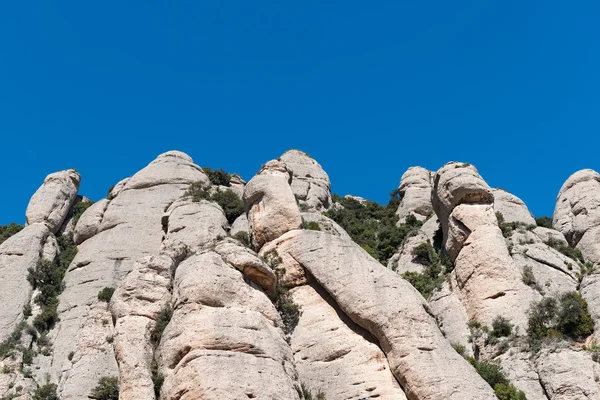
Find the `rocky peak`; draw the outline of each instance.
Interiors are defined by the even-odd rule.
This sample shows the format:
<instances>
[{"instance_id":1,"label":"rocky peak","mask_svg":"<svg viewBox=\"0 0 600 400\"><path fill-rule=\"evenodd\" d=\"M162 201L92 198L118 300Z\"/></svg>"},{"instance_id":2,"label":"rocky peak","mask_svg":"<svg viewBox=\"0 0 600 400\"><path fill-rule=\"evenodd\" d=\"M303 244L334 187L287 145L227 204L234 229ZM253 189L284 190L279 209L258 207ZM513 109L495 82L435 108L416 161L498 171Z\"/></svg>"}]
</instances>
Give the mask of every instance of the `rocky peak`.
<instances>
[{"instance_id":1,"label":"rocky peak","mask_svg":"<svg viewBox=\"0 0 600 400\"><path fill-rule=\"evenodd\" d=\"M134 175L115 184L106 198L91 204L65 227L83 197L77 194L80 178L74 169L49 175L30 201L25 229L14 229L0 247L0 341L0 397L38 400L42 392L67 400L87 398L133 400L256 399L297 399L523 400L596 399L600 396L600 354L593 336L600 328L600 275L594 267L600 260L600 175L589 169L575 173L559 192L553 229L538 227L523 201L505 190L491 189L472 164L449 162L435 173L413 166L402 175L397 198L385 207L357 197L332 207L329 177L316 161L301 151L291 150L268 162L247 184L238 176L202 168L180 151L164 152ZM378 261L362 235L394 240L374 242L385 256ZM537 326L536 309L553 314ZM243 214L230 212L234 202ZM387 268L382 265L395 252Z\"/></svg>"}]
</instances>

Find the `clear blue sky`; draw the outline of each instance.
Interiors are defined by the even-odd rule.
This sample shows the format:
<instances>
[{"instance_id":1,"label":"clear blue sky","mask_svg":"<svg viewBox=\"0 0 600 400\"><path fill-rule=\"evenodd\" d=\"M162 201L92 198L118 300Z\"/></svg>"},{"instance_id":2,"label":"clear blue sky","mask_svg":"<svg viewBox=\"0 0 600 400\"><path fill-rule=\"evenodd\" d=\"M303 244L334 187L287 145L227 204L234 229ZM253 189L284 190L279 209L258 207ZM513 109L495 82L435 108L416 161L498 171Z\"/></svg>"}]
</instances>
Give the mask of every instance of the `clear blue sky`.
<instances>
[{"instance_id":1,"label":"clear blue sky","mask_svg":"<svg viewBox=\"0 0 600 400\"><path fill-rule=\"evenodd\" d=\"M147 0L143 1L11 1L0 5L0 124L3 192L0 210L0 224L23 221L28 199L49 172L76 167L83 177L80 193L97 200L104 196L108 187L139 170L160 153L172 149L188 152L200 166L221 167L250 179L263 163L290 148L300 148L315 157L331 176L334 192L355 194L385 203L407 167L417 164L434 170L450 159L474 163L490 185L507 189L523 199L535 215L552 214L558 189L569 175L582 167L600 170L600 10L598 2L530 1L422 1L418 2L310 1L230 1L224 2Z\"/></svg>"}]
</instances>

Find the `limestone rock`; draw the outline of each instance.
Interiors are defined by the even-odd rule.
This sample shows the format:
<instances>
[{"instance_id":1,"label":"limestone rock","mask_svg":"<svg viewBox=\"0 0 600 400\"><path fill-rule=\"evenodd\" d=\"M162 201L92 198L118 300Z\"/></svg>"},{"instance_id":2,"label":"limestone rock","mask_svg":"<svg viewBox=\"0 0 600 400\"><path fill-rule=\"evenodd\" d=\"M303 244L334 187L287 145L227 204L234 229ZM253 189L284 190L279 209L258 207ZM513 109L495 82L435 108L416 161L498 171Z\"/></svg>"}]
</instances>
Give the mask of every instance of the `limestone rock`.
<instances>
[{"instance_id":1,"label":"limestone rock","mask_svg":"<svg viewBox=\"0 0 600 400\"><path fill-rule=\"evenodd\" d=\"M165 379L161 394L161 399L184 399L261 398L299 399L299 388L291 351L283 337L280 318L272 303L263 292L252 287L245 282L241 273L227 264L219 254L209 251L186 259L178 266L173 284L173 317L162 337L159 352L159 365Z\"/></svg>"},{"instance_id":2,"label":"limestone rock","mask_svg":"<svg viewBox=\"0 0 600 400\"><path fill-rule=\"evenodd\" d=\"M319 163L302 151L296 150L289 150L283 154L280 158L293 172L293 179L291 184L292 190L301 205L305 207L309 210L322 211L328 210L332 203L330 191L331 184L328 176Z\"/></svg>"},{"instance_id":3,"label":"limestone rock","mask_svg":"<svg viewBox=\"0 0 600 400\"><path fill-rule=\"evenodd\" d=\"M544 389L540 383L540 378L537 372L535 364L531 360L531 354L528 352L522 352L510 350L509 352L503 354L496 359L499 363L503 371L511 382L513 384L525 393L527 400L548 400L544 392Z\"/></svg>"},{"instance_id":4,"label":"limestone rock","mask_svg":"<svg viewBox=\"0 0 600 400\"><path fill-rule=\"evenodd\" d=\"M244 202L247 213L249 225L252 231L254 245L258 250L266 243L275 239L290 230L300 228L302 222L300 212L290 185L292 175L283 162L272 160L267 163L259 173L249 181L244 190Z\"/></svg>"},{"instance_id":5,"label":"limestone rock","mask_svg":"<svg viewBox=\"0 0 600 400\"><path fill-rule=\"evenodd\" d=\"M37 190L30 200L26 213L27 224L42 223L46 224L52 233L56 233L60 229L76 198L81 177L76 170L72 169L54 173L47 176L44 181L43 185Z\"/></svg>"},{"instance_id":6,"label":"limestone rock","mask_svg":"<svg viewBox=\"0 0 600 400\"><path fill-rule=\"evenodd\" d=\"M413 272L421 273L425 266L417 261L413 253L413 249L420 244L429 242L433 245L436 240L436 235L440 228L439 220L434 216L426 220L424 224L419 229L416 235L407 237L396 253L389 259L387 267L400 274L410 271Z\"/></svg>"},{"instance_id":7,"label":"limestone rock","mask_svg":"<svg viewBox=\"0 0 600 400\"><path fill-rule=\"evenodd\" d=\"M108 199L110 200L117 196L125 187L127 184L130 178L129 177L124 179L123 179L116 184L112 187L108 194Z\"/></svg>"},{"instance_id":8,"label":"limestone rock","mask_svg":"<svg viewBox=\"0 0 600 400\"><path fill-rule=\"evenodd\" d=\"M443 284L441 289L433 293L428 301L431 311L436 317L440 328L444 333L446 338L450 344L462 346L465 348L466 355L473 355L469 338L471 334L468 328L469 318L466 310L457 293L459 292L455 273L450 273L449 278Z\"/></svg>"},{"instance_id":9,"label":"limestone rock","mask_svg":"<svg viewBox=\"0 0 600 400\"><path fill-rule=\"evenodd\" d=\"M97 337L104 338L109 334L103 320L111 321L111 317L104 303L100 304L96 294L105 287L116 287L131 270L135 261L143 257L159 254L164 234L162 223L163 214L170 205L183 196L191 183L209 181L199 167L193 165L188 156L170 152L162 155L127 181L123 189L110 202L105 211L97 234L85 241L69 267L64 280L65 289L59 297L60 303L58 309L60 320L50 337L54 344L53 364L47 372L53 380L58 381L61 400L67 400L84 398L96 384L99 376L117 375L117 366L111 344L96 343ZM75 351L76 357L70 362L66 356Z\"/></svg>"},{"instance_id":10,"label":"limestone rock","mask_svg":"<svg viewBox=\"0 0 600 400\"><path fill-rule=\"evenodd\" d=\"M561 348L555 349L547 348L542 350L536 360L539 376L545 390L550 400L591 400L600 398L600 387L594 378L594 363L589 354L582 350L577 350L570 348Z\"/></svg>"},{"instance_id":11,"label":"limestone rock","mask_svg":"<svg viewBox=\"0 0 600 400\"><path fill-rule=\"evenodd\" d=\"M556 230L542 227L536 227L533 232L542 242L547 243L552 240L561 244L567 246L568 244L566 239L562 233Z\"/></svg>"},{"instance_id":12,"label":"limestone rock","mask_svg":"<svg viewBox=\"0 0 600 400\"><path fill-rule=\"evenodd\" d=\"M535 220L522 200L516 196L502 189L492 189L492 193L494 198L494 210L501 213L505 222L518 222L530 225L534 225L536 224Z\"/></svg>"},{"instance_id":13,"label":"limestone rock","mask_svg":"<svg viewBox=\"0 0 600 400\"><path fill-rule=\"evenodd\" d=\"M127 181L123 190L142 189L165 184L171 185L176 184L183 184L188 185L192 182L197 182L205 185L209 185L209 180L201 168L193 163L193 161L187 154L177 151L170 151L160 155L145 168L136 174Z\"/></svg>"},{"instance_id":14,"label":"limestone rock","mask_svg":"<svg viewBox=\"0 0 600 400\"><path fill-rule=\"evenodd\" d=\"M459 287L461 300L468 312L469 320L476 320L489 326L498 315L508 318L514 325L520 327L520 331L524 332L527 325L526 310L521 305L529 304L536 298L534 291L522 282L522 272L513 261L504 243L504 239L500 230L497 226L489 225L482 225L470 234L465 243L455 262L456 279Z\"/></svg>"},{"instance_id":15,"label":"limestone rock","mask_svg":"<svg viewBox=\"0 0 600 400\"><path fill-rule=\"evenodd\" d=\"M319 226L320 230L329 233L333 235L338 236L344 237L351 240L350 236L346 232L341 226L331 219L324 215L312 212L302 212L301 216L304 223L316 222Z\"/></svg>"},{"instance_id":16,"label":"limestone rock","mask_svg":"<svg viewBox=\"0 0 600 400\"><path fill-rule=\"evenodd\" d=\"M357 245L344 239L320 232L303 230L290 232L280 239L278 250L279 254L287 253L311 273L317 281L332 297L346 315L377 338L388 359L392 371L401 384L408 398L479 399L494 399L493 391L460 355L456 353L442 335L429 311L427 304L416 290L408 283L373 259Z\"/></svg>"},{"instance_id":17,"label":"limestone rock","mask_svg":"<svg viewBox=\"0 0 600 400\"><path fill-rule=\"evenodd\" d=\"M445 247L446 252L451 259L455 260L462 249L465 242L472 232L478 228L484 226L488 226L497 227L497 221L495 213L491 205L481 204L462 204L455 207L449 216ZM497 246L504 246L504 239L498 241Z\"/></svg>"},{"instance_id":18,"label":"limestone rock","mask_svg":"<svg viewBox=\"0 0 600 400\"><path fill-rule=\"evenodd\" d=\"M87 209L84 212L80 217L74 229L73 240L77 246L97 233L102 221L105 212L109 204L110 200L106 199L102 199L92 205Z\"/></svg>"},{"instance_id":19,"label":"limestone rock","mask_svg":"<svg viewBox=\"0 0 600 400\"><path fill-rule=\"evenodd\" d=\"M298 325L292 333L290 342L293 352L300 380L315 393L321 391L327 399L362 399L375 397L385 399L406 399L405 395L391 372L385 355L366 331L356 325L341 312L329 295L317 286L299 286L291 291L294 302L300 306L302 311Z\"/></svg>"},{"instance_id":20,"label":"limestone rock","mask_svg":"<svg viewBox=\"0 0 600 400\"><path fill-rule=\"evenodd\" d=\"M226 230L228 226L227 220L220 206L215 203L204 200L197 202L193 202L190 200L182 200L174 203L168 209L163 217L163 226L166 226L167 237L161 246L164 248L175 247L182 244L192 251L197 251L211 241L219 237L224 237L228 234Z\"/></svg>"},{"instance_id":21,"label":"limestone rock","mask_svg":"<svg viewBox=\"0 0 600 400\"><path fill-rule=\"evenodd\" d=\"M256 253L240 244L237 240L227 239L217 243L214 250L222 257L224 261L244 274L244 276L259 286L268 294L272 297L275 297L276 285L276 277L274 272Z\"/></svg>"},{"instance_id":22,"label":"limestone rock","mask_svg":"<svg viewBox=\"0 0 600 400\"><path fill-rule=\"evenodd\" d=\"M250 227L249 227L247 215L245 213L241 215L233 222L233 223L230 230L230 235L233 236L239 232L244 232L248 234L250 237Z\"/></svg>"},{"instance_id":23,"label":"limestone rock","mask_svg":"<svg viewBox=\"0 0 600 400\"><path fill-rule=\"evenodd\" d=\"M0 244L0 320L0 342L6 339L23 318L23 307L29 303L32 288L27 280L28 268L35 268L44 253L48 260L52 255L52 236L47 226L42 223L33 223Z\"/></svg>"},{"instance_id":24,"label":"limestone rock","mask_svg":"<svg viewBox=\"0 0 600 400\"><path fill-rule=\"evenodd\" d=\"M115 321L115 354L119 369L120 392L119 399L124 400L133 400L140 399L151 400L155 399L151 368L153 357L153 343L151 343L151 335L155 327L157 318L170 299L170 283L171 271L174 266L174 262L171 258L164 256L148 256L136 262L132 270L121 283L113 295L111 302L112 315Z\"/></svg>"},{"instance_id":25,"label":"limestone rock","mask_svg":"<svg viewBox=\"0 0 600 400\"><path fill-rule=\"evenodd\" d=\"M561 188L558 196L555 210L553 216L553 227L563 233L571 245L574 246L579 242L584 234L592 227L600 226L600 174L590 169L586 169L577 172L570 176Z\"/></svg>"},{"instance_id":26,"label":"limestone rock","mask_svg":"<svg viewBox=\"0 0 600 400\"><path fill-rule=\"evenodd\" d=\"M420 167L410 167L401 177L399 189L401 200L400 204L396 213L399 219L399 224L405 222L406 215L413 214L418 220L426 220L433 212L431 200L432 180L432 173L427 169Z\"/></svg>"},{"instance_id":27,"label":"limestone rock","mask_svg":"<svg viewBox=\"0 0 600 400\"><path fill-rule=\"evenodd\" d=\"M464 164L452 162L443 166L435 175L432 193L432 202L433 208L441 223L443 232L443 245L447 248L446 244L448 236L448 227L450 215L456 206L463 204L493 204L494 198L491 190L487 184L478 173L476 168L469 164Z\"/></svg>"}]
</instances>

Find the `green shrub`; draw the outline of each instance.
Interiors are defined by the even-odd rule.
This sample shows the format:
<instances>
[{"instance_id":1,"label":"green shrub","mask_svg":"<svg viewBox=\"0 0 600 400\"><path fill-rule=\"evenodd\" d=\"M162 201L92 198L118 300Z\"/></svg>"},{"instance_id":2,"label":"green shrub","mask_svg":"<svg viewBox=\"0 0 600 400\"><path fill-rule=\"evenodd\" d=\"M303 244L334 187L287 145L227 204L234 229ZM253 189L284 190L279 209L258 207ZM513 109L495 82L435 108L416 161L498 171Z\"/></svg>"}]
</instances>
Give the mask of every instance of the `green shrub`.
<instances>
[{"instance_id":1,"label":"green shrub","mask_svg":"<svg viewBox=\"0 0 600 400\"><path fill-rule=\"evenodd\" d=\"M34 350L31 348L24 348L22 354L22 364L25 365L31 365L33 361L35 354Z\"/></svg>"},{"instance_id":2,"label":"green shrub","mask_svg":"<svg viewBox=\"0 0 600 400\"><path fill-rule=\"evenodd\" d=\"M325 394L320 390L315 394L313 395L312 391L306 386L302 382L301 387L302 393L305 400L326 400Z\"/></svg>"},{"instance_id":3,"label":"green shrub","mask_svg":"<svg viewBox=\"0 0 600 400\"><path fill-rule=\"evenodd\" d=\"M100 301L103 301L109 303L115 291L115 288L109 287L104 287L100 292L99 290L98 296L97 296Z\"/></svg>"},{"instance_id":4,"label":"green shrub","mask_svg":"<svg viewBox=\"0 0 600 400\"><path fill-rule=\"evenodd\" d=\"M400 201L399 194L397 190L391 192L391 199L385 207L368 200L364 205L352 198L343 198L336 194L332 196L334 202L339 204L343 207L333 207L324 214L340 225L350 236L355 242L369 252L376 259L385 265L407 237L416 234L422 223L412 215L407 216L405 223L397 227L398 218L395 213Z\"/></svg>"},{"instance_id":5,"label":"green shrub","mask_svg":"<svg viewBox=\"0 0 600 400\"><path fill-rule=\"evenodd\" d=\"M445 278L445 274L451 271L449 259L445 259L446 265L441 264L438 252L434 248L429 241L420 244L413 249L412 253L418 261L427 265L422 273L412 272L406 272L401 275L405 279L422 294L425 299L428 299L434 291L440 289Z\"/></svg>"},{"instance_id":6,"label":"green shrub","mask_svg":"<svg viewBox=\"0 0 600 400\"><path fill-rule=\"evenodd\" d=\"M211 168L206 167L202 169L207 175L210 181L213 185L222 186L229 186L231 178L231 174L230 174L223 169L212 170Z\"/></svg>"},{"instance_id":7,"label":"green shrub","mask_svg":"<svg viewBox=\"0 0 600 400\"><path fill-rule=\"evenodd\" d=\"M106 376L100 378L98 384L92 391L89 396L91 399L102 400L118 400L119 396L119 385L117 377L110 377Z\"/></svg>"},{"instance_id":8,"label":"green shrub","mask_svg":"<svg viewBox=\"0 0 600 400\"><path fill-rule=\"evenodd\" d=\"M497 316L492 323L492 330L490 333L491 336L496 338L500 337L509 336L512 332L513 325L511 324L509 320L501 316Z\"/></svg>"},{"instance_id":9,"label":"green shrub","mask_svg":"<svg viewBox=\"0 0 600 400\"><path fill-rule=\"evenodd\" d=\"M523 268L522 279L523 283L531 287L536 288L538 285L536 280L531 266L526 266Z\"/></svg>"},{"instance_id":10,"label":"green shrub","mask_svg":"<svg viewBox=\"0 0 600 400\"><path fill-rule=\"evenodd\" d=\"M548 337L560 338L566 336L572 339L577 340L584 338L592 333L594 326L593 321L588 311L588 306L586 300L582 298L578 292L574 291L565 293L557 298L553 297L547 297L538 302L533 304L528 313L528 324L527 333L533 350L536 351L540 348L541 341Z\"/></svg>"},{"instance_id":11,"label":"green shrub","mask_svg":"<svg viewBox=\"0 0 600 400\"><path fill-rule=\"evenodd\" d=\"M572 248L568 246L553 238L551 238L545 243L549 246L553 248L561 253L566 256L572 259L581 263L586 263L580 250L576 248Z\"/></svg>"},{"instance_id":12,"label":"green shrub","mask_svg":"<svg viewBox=\"0 0 600 400\"><path fill-rule=\"evenodd\" d=\"M10 237L19 232L24 228L22 225L17 224L13 222L8 225L2 226L0 226L0 244L1 244Z\"/></svg>"},{"instance_id":13,"label":"green shrub","mask_svg":"<svg viewBox=\"0 0 600 400\"><path fill-rule=\"evenodd\" d=\"M594 327L594 323L588 311L588 305L585 299L577 292L574 291L563 294L560 298L560 308L558 312L558 331L575 339L580 339L592 334Z\"/></svg>"},{"instance_id":14,"label":"green shrub","mask_svg":"<svg viewBox=\"0 0 600 400\"><path fill-rule=\"evenodd\" d=\"M307 222L303 221L302 227L303 229L319 231L321 230L320 226L318 222L314 221Z\"/></svg>"},{"instance_id":15,"label":"green shrub","mask_svg":"<svg viewBox=\"0 0 600 400\"><path fill-rule=\"evenodd\" d=\"M72 215L71 220L73 224L74 225L75 225L81 216L90 206L94 204L94 202L92 201L80 201L73 206L72 211Z\"/></svg>"},{"instance_id":16,"label":"green shrub","mask_svg":"<svg viewBox=\"0 0 600 400\"><path fill-rule=\"evenodd\" d=\"M245 209L242 200L230 189L215 192L211 195L211 190L209 186L203 186L199 183L192 183L185 194L191 198L193 202L198 202L202 200L206 200L215 202L221 206L229 223L233 223L237 217L244 213Z\"/></svg>"},{"instance_id":17,"label":"green shrub","mask_svg":"<svg viewBox=\"0 0 600 400\"><path fill-rule=\"evenodd\" d=\"M474 367L480 376L493 388L496 395L500 400L526 400L525 394L510 383L508 379L505 375L500 366L493 363L482 361L478 361L472 357L468 357L467 359Z\"/></svg>"},{"instance_id":18,"label":"green shrub","mask_svg":"<svg viewBox=\"0 0 600 400\"><path fill-rule=\"evenodd\" d=\"M115 186L116 185L111 185L113 186L110 186L107 192L106 198L109 200L112 200L114 198L111 194L111 193L113 190Z\"/></svg>"},{"instance_id":19,"label":"green shrub","mask_svg":"<svg viewBox=\"0 0 600 400\"><path fill-rule=\"evenodd\" d=\"M550 217L544 216L539 217L535 218L536 224L537 226L547 228L553 229L552 223L552 219Z\"/></svg>"},{"instance_id":20,"label":"green shrub","mask_svg":"<svg viewBox=\"0 0 600 400\"><path fill-rule=\"evenodd\" d=\"M412 254L416 259L421 261L428 265L434 262L438 259L436 252L432 245L428 242L423 242L417 246L412 249Z\"/></svg>"},{"instance_id":21,"label":"green shrub","mask_svg":"<svg viewBox=\"0 0 600 400\"><path fill-rule=\"evenodd\" d=\"M242 243L244 246L249 247L250 247L251 243L250 238L248 233L244 231L239 231L234 234L233 237L235 239Z\"/></svg>"},{"instance_id":22,"label":"green shrub","mask_svg":"<svg viewBox=\"0 0 600 400\"><path fill-rule=\"evenodd\" d=\"M37 388L33 394L32 400L60 400L57 394L57 384L47 383L46 384Z\"/></svg>"},{"instance_id":23,"label":"green shrub","mask_svg":"<svg viewBox=\"0 0 600 400\"><path fill-rule=\"evenodd\" d=\"M35 303L41 306L41 312L34 318L33 325L40 333L44 333L52 329L58 320L58 315L57 311L58 303L58 296L62 290L62 283L65 272L75 256L77 252L77 248L73 243L71 238L65 235L61 235L57 239L60 251L59 257L51 262L44 260L40 261L35 268L29 268L27 279L33 288L39 290L39 293L34 300Z\"/></svg>"},{"instance_id":24,"label":"green shrub","mask_svg":"<svg viewBox=\"0 0 600 400\"><path fill-rule=\"evenodd\" d=\"M300 308L293 300L287 288L282 281L282 276L285 271L279 270L275 271L277 277L276 292L277 299L275 305L281 317L284 324L284 332L287 334L293 332L299 321L300 313Z\"/></svg>"},{"instance_id":25,"label":"green shrub","mask_svg":"<svg viewBox=\"0 0 600 400\"><path fill-rule=\"evenodd\" d=\"M499 400L527 400L526 396L524 392L518 389L512 384L505 384L499 383L494 388L495 394Z\"/></svg>"},{"instance_id":26,"label":"green shrub","mask_svg":"<svg viewBox=\"0 0 600 400\"><path fill-rule=\"evenodd\" d=\"M244 205L242 201L235 192L229 189L222 191L216 191L210 198L210 200L215 202L220 205L224 212L227 219L230 224L234 222L237 218L245 212Z\"/></svg>"},{"instance_id":27,"label":"green shrub","mask_svg":"<svg viewBox=\"0 0 600 400\"><path fill-rule=\"evenodd\" d=\"M163 307L156 320L156 324L151 334L151 341L155 347L159 344L163 333L166 327L170 321L172 317L173 311L169 305Z\"/></svg>"},{"instance_id":28,"label":"green shrub","mask_svg":"<svg viewBox=\"0 0 600 400\"><path fill-rule=\"evenodd\" d=\"M158 364L156 360L157 359L153 359L151 366L151 377L153 384L156 399L160 399L160 393L162 386L164 382L164 375L160 374L158 370Z\"/></svg>"}]
</instances>

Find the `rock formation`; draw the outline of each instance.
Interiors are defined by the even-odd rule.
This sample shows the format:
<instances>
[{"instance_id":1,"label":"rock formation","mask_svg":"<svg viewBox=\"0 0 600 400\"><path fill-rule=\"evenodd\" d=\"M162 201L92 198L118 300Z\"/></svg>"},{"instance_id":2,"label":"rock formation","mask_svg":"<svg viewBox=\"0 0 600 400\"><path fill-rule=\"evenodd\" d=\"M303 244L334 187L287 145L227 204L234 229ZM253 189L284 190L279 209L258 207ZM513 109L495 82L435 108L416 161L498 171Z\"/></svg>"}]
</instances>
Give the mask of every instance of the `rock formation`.
<instances>
[{"instance_id":1,"label":"rock formation","mask_svg":"<svg viewBox=\"0 0 600 400\"><path fill-rule=\"evenodd\" d=\"M375 213L363 227L344 222L342 199L331 195L331 181L319 163L303 152L291 150L264 165L248 183L234 174L226 186L206 174L188 155L174 150L164 153L134 175L117 183L105 198L81 207L86 198L78 193L80 176L74 169L50 174L32 197L26 212L27 225L0 243L0 369L0 398L25 400L38 399L43 390L63 400L90 398L132 400L253 399L309 400L314 399L484 400L489 399L567 400L600 398L600 350L591 327L600 330L600 175L588 169L570 176L558 195L552 229L535 226L535 220L521 199L503 190L491 189L473 165L451 161L434 173L420 167L410 167L402 176L397 197L386 208L356 197L346 207ZM395 236L397 240L378 247L360 246L360 235ZM213 195L231 189L240 211L231 216L231 208ZM554 315L538 326L533 318L541 306ZM577 323L563 327L565 315ZM101 385L109 394L96 393ZM577 327L579 334L564 330ZM373 231L373 224L386 230Z\"/></svg>"}]
</instances>

